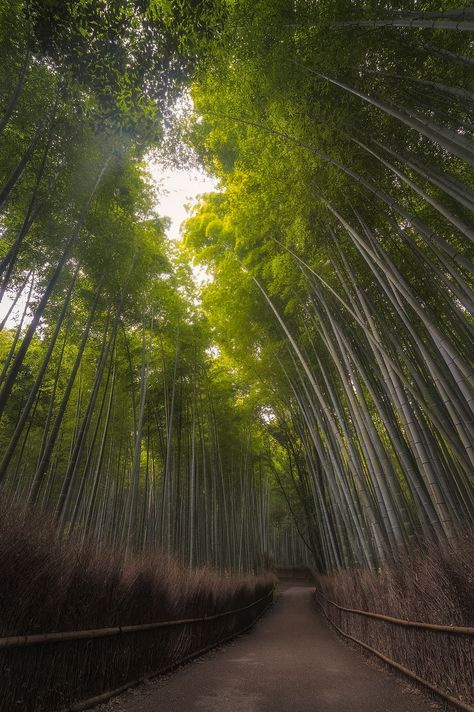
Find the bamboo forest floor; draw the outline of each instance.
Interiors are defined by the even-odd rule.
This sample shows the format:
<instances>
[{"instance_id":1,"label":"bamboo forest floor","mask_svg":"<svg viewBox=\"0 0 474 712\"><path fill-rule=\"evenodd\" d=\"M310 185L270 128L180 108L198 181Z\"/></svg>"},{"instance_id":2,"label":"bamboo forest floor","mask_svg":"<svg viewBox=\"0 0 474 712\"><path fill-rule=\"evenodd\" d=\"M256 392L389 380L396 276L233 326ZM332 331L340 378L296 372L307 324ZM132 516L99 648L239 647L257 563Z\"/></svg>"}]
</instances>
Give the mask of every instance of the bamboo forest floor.
<instances>
[{"instance_id":1,"label":"bamboo forest floor","mask_svg":"<svg viewBox=\"0 0 474 712\"><path fill-rule=\"evenodd\" d=\"M315 608L312 598L313 587L289 584L283 588L275 606L256 626L254 630L168 676L153 680L117 698L101 708L105 712L225 712L431 712L441 709L438 705L394 675L382 669L342 642L327 625Z\"/></svg>"}]
</instances>

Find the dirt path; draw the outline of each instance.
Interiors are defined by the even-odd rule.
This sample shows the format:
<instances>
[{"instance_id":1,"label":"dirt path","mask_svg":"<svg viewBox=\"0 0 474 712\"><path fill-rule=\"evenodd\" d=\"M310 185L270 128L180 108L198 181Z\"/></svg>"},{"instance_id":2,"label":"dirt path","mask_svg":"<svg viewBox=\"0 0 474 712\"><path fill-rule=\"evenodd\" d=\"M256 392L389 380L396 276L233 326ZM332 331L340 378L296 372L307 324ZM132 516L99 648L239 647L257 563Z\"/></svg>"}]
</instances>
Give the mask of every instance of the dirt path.
<instances>
[{"instance_id":1,"label":"dirt path","mask_svg":"<svg viewBox=\"0 0 474 712\"><path fill-rule=\"evenodd\" d=\"M102 708L115 712L432 712L439 707L421 694L410 690L396 677L367 662L359 653L346 646L328 627L315 611L311 598L311 587L295 586L283 591L274 607L257 625L251 633L244 635L222 649L182 668L166 678L156 680L127 693Z\"/></svg>"}]
</instances>

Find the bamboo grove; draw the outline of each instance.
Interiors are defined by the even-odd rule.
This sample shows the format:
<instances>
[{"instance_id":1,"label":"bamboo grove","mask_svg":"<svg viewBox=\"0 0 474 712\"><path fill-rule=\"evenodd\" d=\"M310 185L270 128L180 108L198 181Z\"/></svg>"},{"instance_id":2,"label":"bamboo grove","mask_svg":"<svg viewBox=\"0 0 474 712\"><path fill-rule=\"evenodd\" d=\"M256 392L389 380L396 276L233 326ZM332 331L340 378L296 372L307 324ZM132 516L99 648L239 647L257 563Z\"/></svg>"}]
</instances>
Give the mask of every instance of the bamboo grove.
<instances>
[{"instance_id":1,"label":"bamboo grove","mask_svg":"<svg viewBox=\"0 0 474 712\"><path fill-rule=\"evenodd\" d=\"M60 536L125 547L130 553L160 547L192 566L206 563L221 571L261 568L271 552L281 565L313 562L321 572L358 564L371 567L424 541L449 542L473 522L472 371L473 107L472 10L422 3L394 6L340 2L169 2L68 0L64 2L6 0L0 8L0 54L4 70L0 79L0 299L6 305L0 333L0 486L7 501L52 513ZM220 181L220 191L203 196L185 224L182 243L173 247L166 239L166 219L158 215L146 165L151 150L174 152L178 137ZM189 264L204 264L211 279L198 291ZM172 109L183 93L191 94L195 108L183 116Z\"/></svg>"},{"instance_id":2,"label":"bamboo grove","mask_svg":"<svg viewBox=\"0 0 474 712\"><path fill-rule=\"evenodd\" d=\"M424 541L450 542L473 522L472 357L473 113L472 9L446 9L426 3L393 8L340 2L264 3L239 3L227 33L193 87L196 116L186 126L205 163L222 179L223 192L206 197L187 224L186 244L216 275L203 300L212 322L220 325L223 342L249 378L257 379L270 412L269 432L286 452L284 485L290 500L299 502L299 524L321 571L360 564L371 567ZM229 304L229 287L237 290Z\"/></svg>"},{"instance_id":3,"label":"bamboo grove","mask_svg":"<svg viewBox=\"0 0 474 712\"><path fill-rule=\"evenodd\" d=\"M222 365L212 362L208 322L196 311L190 269L165 241L166 222L154 210L155 196L146 172L145 153L160 143L167 116L189 73L191 47L200 40L190 6L168 23L140 3L97 3L26 3L13 1L1 4L2 56L1 181L1 296L6 306L0 337L2 365L0 378L1 448L0 478L3 496L16 505L44 509L53 515L61 536L74 536L103 545L124 546L132 552L160 547L190 566L208 564L217 569L250 570L263 567L263 553L269 550L270 493L253 406L235 408L238 392ZM107 53L105 37L113 40Z\"/></svg>"}]
</instances>

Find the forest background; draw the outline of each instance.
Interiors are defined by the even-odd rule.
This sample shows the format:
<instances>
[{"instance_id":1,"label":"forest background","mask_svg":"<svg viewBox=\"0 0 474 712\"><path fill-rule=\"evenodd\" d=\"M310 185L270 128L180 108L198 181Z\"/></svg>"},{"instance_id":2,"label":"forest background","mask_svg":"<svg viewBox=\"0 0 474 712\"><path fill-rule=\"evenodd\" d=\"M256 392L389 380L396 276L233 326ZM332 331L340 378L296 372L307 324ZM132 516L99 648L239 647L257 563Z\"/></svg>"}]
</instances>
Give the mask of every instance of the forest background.
<instances>
[{"instance_id":1,"label":"forest background","mask_svg":"<svg viewBox=\"0 0 474 712\"><path fill-rule=\"evenodd\" d=\"M122 546L131 553L160 548L192 566L206 563L219 570L258 571L272 555L282 564L312 562L321 573L357 565L372 569L423 542L449 543L464 533L472 519L472 237L472 104L471 13L429 3L381 9L380 4L255 2L54 2L7 0L1 7L2 115L0 122L1 298L25 306L15 326L4 317L0 338L1 481L8 502L50 511L62 536ZM165 238L166 218L159 216L146 164L151 152L178 163L197 161L218 180L219 190L203 196L185 224L181 245L171 245ZM200 289L193 283L192 266L202 265L210 277Z\"/></svg>"}]
</instances>

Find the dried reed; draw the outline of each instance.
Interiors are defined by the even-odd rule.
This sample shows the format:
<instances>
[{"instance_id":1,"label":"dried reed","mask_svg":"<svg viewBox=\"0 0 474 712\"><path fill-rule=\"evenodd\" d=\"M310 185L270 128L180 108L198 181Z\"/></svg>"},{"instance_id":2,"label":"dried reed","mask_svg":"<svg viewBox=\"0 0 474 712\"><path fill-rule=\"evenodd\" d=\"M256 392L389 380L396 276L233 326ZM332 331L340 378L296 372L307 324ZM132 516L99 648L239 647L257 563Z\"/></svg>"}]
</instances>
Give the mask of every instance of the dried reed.
<instances>
[{"instance_id":1,"label":"dried reed","mask_svg":"<svg viewBox=\"0 0 474 712\"><path fill-rule=\"evenodd\" d=\"M343 571L331 576L317 576L317 585L327 598L342 606L383 614L406 620L469 627L474 626L474 534L470 532L451 546L443 548L429 545L410 555L402 555L375 573L364 570ZM355 637L429 681L450 695L468 704L474 704L474 640L472 636L462 636L433 631L406 628L339 610L327 604L323 604L327 614L343 631Z\"/></svg>"},{"instance_id":2,"label":"dried reed","mask_svg":"<svg viewBox=\"0 0 474 712\"><path fill-rule=\"evenodd\" d=\"M0 637L129 625L209 615L248 605L273 589L274 577L270 575L237 577L230 575L218 575L206 569L187 570L170 558L159 553L128 559L120 552L94 550L92 546L80 548L73 543L59 542L49 523L37 515L25 517L17 512L0 510ZM210 622L129 634L111 638L77 641L66 641L32 647L0 650L0 711L34 712L59 709L81 699L88 698L165 667L246 627L262 612L269 601L264 601L248 610Z\"/></svg>"}]
</instances>

